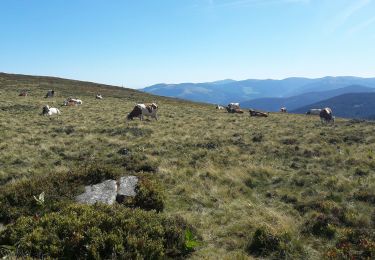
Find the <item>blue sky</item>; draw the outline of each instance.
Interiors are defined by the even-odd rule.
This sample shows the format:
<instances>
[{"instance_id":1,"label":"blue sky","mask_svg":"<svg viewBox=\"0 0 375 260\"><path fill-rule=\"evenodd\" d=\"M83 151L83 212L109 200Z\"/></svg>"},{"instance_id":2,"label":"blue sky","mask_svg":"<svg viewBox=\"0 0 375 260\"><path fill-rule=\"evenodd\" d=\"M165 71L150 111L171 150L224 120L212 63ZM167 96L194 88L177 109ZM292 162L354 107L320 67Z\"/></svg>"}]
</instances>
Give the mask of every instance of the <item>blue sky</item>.
<instances>
[{"instance_id":1,"label":"blue sky","mask_svg":"<svg viewBox=\"0 0 375 260\"><path fill-rule=\"evenodd\" d=\"M0 0L0 72L58 76L137 88L157 83L202 82L224 79L271 78L279 79L293 76L316 77L345 75L375 77L375 0L124 0L120 1L78 0L31 1L23 0Z\"/></svg>"}]
</instances>

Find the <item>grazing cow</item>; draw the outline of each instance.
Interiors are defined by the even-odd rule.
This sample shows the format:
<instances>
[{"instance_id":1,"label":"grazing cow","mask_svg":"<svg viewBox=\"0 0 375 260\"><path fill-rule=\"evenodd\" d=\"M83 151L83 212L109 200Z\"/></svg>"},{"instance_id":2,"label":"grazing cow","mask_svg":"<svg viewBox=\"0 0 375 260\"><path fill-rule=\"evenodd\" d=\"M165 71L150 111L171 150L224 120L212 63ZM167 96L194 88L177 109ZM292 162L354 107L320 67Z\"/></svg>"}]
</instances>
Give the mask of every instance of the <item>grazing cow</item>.
<instances>
[{"instance_id":1,"label":"grazing cow","mask_svg":"<svg viewBox=\"0 0 375 260\"><path fill-rule=\"evenodd\" d=\"M323 123L334 123L335 118L332 114L332 110L331 109L327 107L327 108L322 109L319 115L322 122Z\"/></svg>"},{"instance_id":2,"label":"grazing cow","mask_svg":"<svg viewBox=\"0 0 375 260\"><path fill-rule=\"evenodd\" d=\"M28 92L26 90L22 90L19 94L19 96L28 96Z\"/></svg>"},{"instance_id":3,"label":"grazing cow","mask_svg":"<svg viewBox=\"0 0 375 260\"><path fill-rule=\"evenodd\" d=\"M83 104L82 100L78 99L69 98L63 102L63 105L66 106L72 106L81 105Z\"/></svg>"},{"instance_id":4,"label":"grazing cow","mask_svg":"<svg viewBox=\"0 0 375 260\"><path fill-rule=\"evenodd\" d=\"M287 113L287 111L286 107L282 107L280 110L280 112L285 113Z\"/></svg>"},{"instance_id":5,"label":"grazing cow","mask_svg":"<svg viewBox=\"0 0 375 260\"><path fill-rule=\"evenodd\" d=\"M96 99L103 99L102 95L100 94L96 94Z\"/></svg>"},{"instance_id":6,"label":"grazing cow","mask_svg":"<svg viewBox=\"0 0 375 260\"><path fill-rule=\"evenodd\" d=\"M263 117L268 117L268 113L263 112L254 110L253 109L249 109L250 116Z\"/></svg>"},{"instance_id":7,"label":"grazing cow","mask_svg":"<svg viewBox=\"0 0 375 260\"><path fill-rule=\"evenodd\" d=\"M48 92L46 94L45 98L50 98L54 97L55 91L53 90L48 90Z\"/></svg>"},{"instance_id":8,"label":"grazing cow","mask_svg":"<svg viewBox=\"0 0 375 260\"><path fill-rule=\"evenodd\" d=\"M59 115L61 114L60 110L56 108L50 107L47 105L45 106L44 106L42 111L42 115L52 116L53 115Z\"/></svg>"},{"instance_id":9,"label":"grazing cow","mask_svg":"<svg viewBox=\"0 0 375 260\"><path fill-rule=\"evenodd\" d=\"M309 109L306 113L306 115L320 115L320 112L323 110L321 109Z\"/></svg>"},{"instance_id":10,"label":"grazing cow","mask_svg":"<svg viewBox=\"0 0 375 260\"><path fill-rule=\"evenodd\" d=\"M150 104L136 104L132 111L127 115L127 119L129 120L133 120L134 117L139 117L141 121L142 120L144 119L144 116L149 116L156 119L155 120L159 119L157 117L157 115L158 107L156 103L152 103Z\"/></svg>"},{"instance_id":11,"label":"grazing cow","mask_svg":"<svg viewBox=\"0 0 375 260\"><path fill-rule=\"evenodd\" d=\"M216 109L223 110L224 108L224 107L220 105L216 105Z\"/></svg>"}]
</instances>

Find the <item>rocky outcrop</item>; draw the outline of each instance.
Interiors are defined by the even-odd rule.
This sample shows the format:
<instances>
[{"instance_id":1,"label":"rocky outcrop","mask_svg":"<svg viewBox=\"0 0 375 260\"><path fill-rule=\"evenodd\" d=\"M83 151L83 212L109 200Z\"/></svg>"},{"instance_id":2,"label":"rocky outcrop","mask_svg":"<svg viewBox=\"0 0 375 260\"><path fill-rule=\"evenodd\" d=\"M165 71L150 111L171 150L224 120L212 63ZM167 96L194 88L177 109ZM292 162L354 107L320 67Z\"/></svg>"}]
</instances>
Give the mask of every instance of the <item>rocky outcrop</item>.
<instances>
[{"instance_id":1,"label":"rocky outcrop","mask_svg":"<svg viewBox=\"0 0 375 260\"><path fill-rule=\"evenodd\" d=\"M106 204L111 205L116 201L117 191L117 184L115 180L107 180L103 182L98 184L87 186L85 188L85 193L82 194L76 197L77 202L83 203L86 204L94 204L98 202Z\"/></svg>"},{"instance_id":2,"label":"rocky outcrop","mask_svg":"<svg viewBox=\"0 0 375 260\"><path fill-rule=\"evenodd\" d=\"M125 197L132 197L136 196L136 188L138 181L138 177L134 176L122 176L118 182L114 180L107 180L103 182L94 185L86 186L85 189L85 193L81 194L76 197L76 201L80 203L87 204L91 205L97 203L102 203L106 204L111 205L116 201L123 201Z\"/></svg>"},{"instance_id":3,"label":"rocky outcrop","mask_svg":"<svg viewBox=\"0 0 375 260\"><path fill-rule=\"evenodd\" d=\"M118 191L118 195L125 196L135 196L136 194L136 186L138 182L138 178L135 176L128 176L124 177L121 177L119 183Z\"/></svg>"}]
</instances>

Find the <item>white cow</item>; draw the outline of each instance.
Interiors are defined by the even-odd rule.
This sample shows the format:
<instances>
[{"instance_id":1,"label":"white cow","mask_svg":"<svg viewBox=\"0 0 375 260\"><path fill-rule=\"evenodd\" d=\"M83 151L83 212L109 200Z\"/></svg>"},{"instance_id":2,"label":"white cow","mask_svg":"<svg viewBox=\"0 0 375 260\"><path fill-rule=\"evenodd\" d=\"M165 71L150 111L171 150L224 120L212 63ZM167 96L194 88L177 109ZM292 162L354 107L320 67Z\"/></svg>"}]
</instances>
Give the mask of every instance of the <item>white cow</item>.
<instances>
[{"instance_id":1,"label":"white cow","mask_svg":"<svg viewBox=\"0 0 375 260\"><path fill-rule=\"evenodd\" d=\"M222 110L225 109L224 107L220 105L216 105L216 109Z\"/></svg>"},{"instance_id":2,"label":"white cow","mask_svg":"<svg viewBox=\"0 0 375 260\"><path fill-rule=\"evenodd\" d=\"M320 115L320 112L323 110L321 109L309 109L306 113L306 115Z\"/></svg>"},{"instance_id":3,"label":"white cow","mask_svg":"<svg viewBox=\"0 0 375 260\"><path fill-rule=\"evenodd\" d=\"M53 107L49 107L47 104L46 106L44 106L42 111L42 115L52 116L53 115L60 115L61 113L59 109Z\"/></svg>"},{"instance_id":4,"label":"white cow","mask_svg":"<svg viewBox=\"0 0 375 260\"><path fill-rule=\"evenodd\" d=\"M127 119L129 120L133 120L134 117L139 117L141 121L142 120L144 119L144 116L148 116L156 119L157 121L157 113L158 107L156 103L151 103L153 104L136 104L132 111L127 115Z\"/></svg>"}]
</instances>

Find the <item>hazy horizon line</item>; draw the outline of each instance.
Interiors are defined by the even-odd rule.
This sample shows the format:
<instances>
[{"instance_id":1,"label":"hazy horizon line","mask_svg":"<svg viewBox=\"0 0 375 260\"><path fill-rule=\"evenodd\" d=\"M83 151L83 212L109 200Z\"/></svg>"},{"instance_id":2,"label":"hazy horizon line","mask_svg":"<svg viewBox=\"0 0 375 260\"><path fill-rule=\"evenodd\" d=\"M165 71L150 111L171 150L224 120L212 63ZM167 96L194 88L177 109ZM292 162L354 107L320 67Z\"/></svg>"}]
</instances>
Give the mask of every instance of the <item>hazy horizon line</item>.
<instances>
[{"instance_id":1,"label":"hazy horizon line","mask_svg":"<svg viewBox=\"0 0 375 260\"><path fill-rule=\"evenodd\" d=\"M139 87L135 87L129 86L125 84L116 84L107 82L93 81L89 79L85 79L71 78L69 76L57 75L49 75L29 74L9 72L0 71L0 74L19 75L25 76L40 77L47 77L64 79L69 80L86 82L103 85L135 89L141 89L161 84L170 85L189 84L212 83L229 80L239 82L239 81L254 80L260 80L258 81L267 80L276 80L280 81L290 79L296 78L305 79L320 79L324 78L353 77L357 78L370 79L375 78L375 76L366 76L344 75L329 75L313 77L309 76L291 76L279 78L278 77L272 78L271 77L267 78L253 78L251 77L243 79L226 78L222 79L203 81L183 81L171 83L163 82L159 82L155 83L145 86Z\"/></svg>"}]
</instances>

